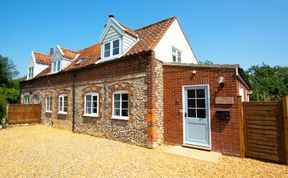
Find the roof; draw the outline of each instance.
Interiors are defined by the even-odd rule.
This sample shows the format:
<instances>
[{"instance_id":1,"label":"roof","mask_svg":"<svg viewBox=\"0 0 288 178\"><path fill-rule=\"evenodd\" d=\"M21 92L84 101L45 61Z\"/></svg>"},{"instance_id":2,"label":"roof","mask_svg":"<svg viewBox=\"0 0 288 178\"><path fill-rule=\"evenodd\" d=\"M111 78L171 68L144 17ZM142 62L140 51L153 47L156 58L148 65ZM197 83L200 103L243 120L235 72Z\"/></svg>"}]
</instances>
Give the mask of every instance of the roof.
<instances>
[{"instance_id":1,"label":"roof","mask_svg":"<svg viewBox=\"0 0 288 178\"><path fill-rule=\"evenodd\" d=\"M46 54L44 54L37 52L33 52L36 62L36 63L40 64L49 65L51 64L51 56Z\"/></svg>"},{"instance_id":2,"label":"roof","mask_svg":"<svg viewBox=\"0 0 288 178\"><path fill-rule=\"evenodd\" d=\"M122 27L126 33L130 34L132 36L137 37L137 32L135 32L135 31L130 29L126 26L120 23L119 23Z\"/></svg>"},{"instance_id":3,"label":"roof","mask_svg":"<svg viewBox=\"0 0 288 178\"><path fill-rule=\"evenodd\" d=\"M61 47L62 52L64 53L63 56L68 59L74 59L77 54L78 53L69 49L63 48Z\"/></svg>"},{"instance_id":4,"label":"roof","mask_svg":"<svg viewBox=\"0 0 288 178\"><path fill-rule=\"evenodd\" d=\"M124 25L120 24L124 29L124 31L131 35L139 37L139 41L126 53L123 56L133 55L139 53L147 51L153 50L159 42L167 30L169 28L176 18L175 16L169 18L147 26L140 28L136 30L132 30ZM70 50L65 48L61 48L62 52L64 53L64 57L70 59L74 59L77 54L80 54L76 59L72 61L70 65L63 70L68 71L74 69L82 68L86 66L95 64L95 62L99 60L101 56L101 45L97 43L93 45L77 51ZM51 68L49 67L36 76L36 77L48 75L50 74Z\"/></svg>"}]
</instances>

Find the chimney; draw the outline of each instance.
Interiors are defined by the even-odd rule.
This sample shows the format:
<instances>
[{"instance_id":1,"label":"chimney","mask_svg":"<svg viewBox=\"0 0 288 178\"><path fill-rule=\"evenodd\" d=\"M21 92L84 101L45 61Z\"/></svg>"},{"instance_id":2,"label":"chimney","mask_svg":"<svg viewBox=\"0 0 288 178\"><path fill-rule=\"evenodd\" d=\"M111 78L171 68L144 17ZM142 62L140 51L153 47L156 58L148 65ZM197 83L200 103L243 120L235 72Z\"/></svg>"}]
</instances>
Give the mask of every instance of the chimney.
<instances>
[{"instance_id":1,"label":"chimney","mask_svg":"<svg viewBox=\"0 0 288 178\"><path fill-rule=\"evenodd\" d=\"M50 52L49 55L52 56L54 52L54 49L52 48L50 48Z\"/></svg>"},{"instance_id":2,"label":"chimney","mask_svg":"<svg viewBox=\"0 0 288 178\"><path fill-rule=\"evenodd\" d=\"M111 18L114 18L114 15L110 15L107 17Z\"/></svg>"}]
</instances>

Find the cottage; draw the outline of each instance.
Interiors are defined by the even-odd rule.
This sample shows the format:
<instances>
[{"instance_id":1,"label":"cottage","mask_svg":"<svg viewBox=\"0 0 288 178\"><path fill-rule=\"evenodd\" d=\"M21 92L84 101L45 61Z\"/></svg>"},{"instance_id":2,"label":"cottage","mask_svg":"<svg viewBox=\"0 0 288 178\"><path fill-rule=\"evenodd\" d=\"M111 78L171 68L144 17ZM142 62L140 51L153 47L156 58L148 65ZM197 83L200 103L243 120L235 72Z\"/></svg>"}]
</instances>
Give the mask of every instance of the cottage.
<instances>
[{"instance_id":1,"label":"cottage","mask_svg":"<svg viewBox=\"0 0 288 178\"><path fill-rule=\"evenodd\" d=\"M221 152L225 154L239 155L239 136L237 96L241 95L244 100L249 100L248 93L249 87L243 76L243 70L237 65L199 65L192 49L187 40L176 17L172 17L150 25L134 30L127 27L115 20L114 16L110 15L108 22L105 26L98 43L80 50L69 50L58 45L47 54L32 52L26 81L21 82L21 103L42 103L41 119L43 124L70 130L79 133L83 133L153 148L164 142L183 145Z\"/></svg>"}]
</instances>

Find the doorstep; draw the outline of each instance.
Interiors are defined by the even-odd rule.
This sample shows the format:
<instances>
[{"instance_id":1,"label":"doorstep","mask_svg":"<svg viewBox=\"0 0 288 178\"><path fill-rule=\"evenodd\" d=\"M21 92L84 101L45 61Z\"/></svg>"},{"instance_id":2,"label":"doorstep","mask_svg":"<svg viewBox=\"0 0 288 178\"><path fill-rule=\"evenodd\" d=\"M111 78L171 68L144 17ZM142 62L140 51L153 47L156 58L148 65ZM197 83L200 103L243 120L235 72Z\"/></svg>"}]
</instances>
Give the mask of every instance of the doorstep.
<instances>
[{"instance_id":1,"label":"doorstep","mask_svg":"<svg viewBox=\"0 0 288 178\"><path fill-rule=\"evenodd\" d=\"M172 147L165 152L168 153L172 154L186 157L196 159L205 161L215 163L219 162L220 156L221 158L221 153L215 152L207 151L196 149L179 146L174 146Z\"/></svg>"}]
</instances>

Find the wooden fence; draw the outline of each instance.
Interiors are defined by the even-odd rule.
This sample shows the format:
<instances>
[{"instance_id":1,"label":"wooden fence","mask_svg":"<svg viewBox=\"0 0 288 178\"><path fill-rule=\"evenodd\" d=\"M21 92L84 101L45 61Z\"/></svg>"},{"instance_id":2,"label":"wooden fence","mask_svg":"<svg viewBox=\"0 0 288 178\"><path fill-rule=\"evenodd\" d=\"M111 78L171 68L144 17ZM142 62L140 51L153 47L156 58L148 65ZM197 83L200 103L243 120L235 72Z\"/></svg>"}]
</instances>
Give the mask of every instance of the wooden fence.
<instances>
[{"instance_id":1,"label":"wooden fence","mask_svg":"<svg viewBox=\"0 0 288 178\"><path fill-rule=\"evenodd\" d=\"M282 163L288 163L288 148L287 141L288 132L287 110L288 104L287 106L288 97L284 97L282 102L243 102L239 108L243 111L240 115L239 119L240 137L240 152L242 156L277 162ZM241 104L241 97L239 101Z\"/></svg>"},{"instance_id":2,"label":"wooden fence","mask_svg":"<svg viewBox=\"0 0 288 178\"><path fill-rule=\"evenodd\" d=\"M41 104L9 104L8 107L8 118L7 120L8 124L15 124L32 123L40 123L41 121Z\"/></svg>"}]
</instances>

